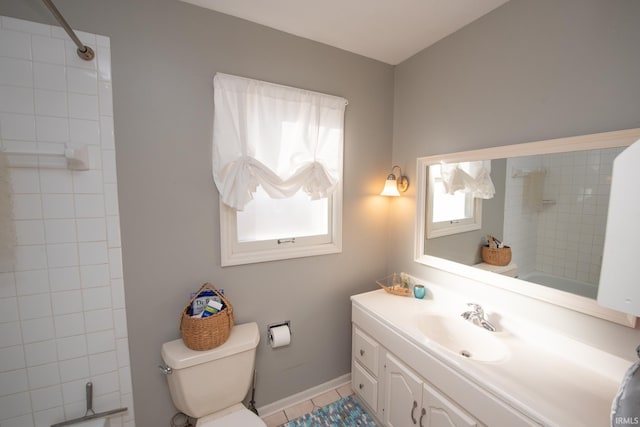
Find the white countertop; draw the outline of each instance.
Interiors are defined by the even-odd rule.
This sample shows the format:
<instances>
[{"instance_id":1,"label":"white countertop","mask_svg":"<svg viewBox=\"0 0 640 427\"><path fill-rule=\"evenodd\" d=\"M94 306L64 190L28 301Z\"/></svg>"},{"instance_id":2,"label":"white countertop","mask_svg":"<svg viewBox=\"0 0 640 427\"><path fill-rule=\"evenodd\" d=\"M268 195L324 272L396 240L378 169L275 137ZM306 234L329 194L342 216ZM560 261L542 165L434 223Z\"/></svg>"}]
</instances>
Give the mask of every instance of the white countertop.
<instances>
[{"instance_id":1,"label":"white countertop","mask_svg":"<svg viewBox=\"0 0 640 427\"><path fill-rule=\"evenodd\" d=\"M392 295L380 290L357 295L351 298L354 303L404 337L464 376L499 397L512 406L549 426L565 427L580 426L609 427L611 405L626 371L634 363L541 328L522 320L501 317L498 310L494 313L489 312L488 316L497 328L497 332L492 333L508 347L509 355L505 360L498 362L481 362L467 359L444 348L432 341L418 329L416 320L424 313L433 312L456 316L467 310L466 301L456 295L440 290L438 286L424 283L434 294L423 300Z\"/></svg>"}]
</instances>

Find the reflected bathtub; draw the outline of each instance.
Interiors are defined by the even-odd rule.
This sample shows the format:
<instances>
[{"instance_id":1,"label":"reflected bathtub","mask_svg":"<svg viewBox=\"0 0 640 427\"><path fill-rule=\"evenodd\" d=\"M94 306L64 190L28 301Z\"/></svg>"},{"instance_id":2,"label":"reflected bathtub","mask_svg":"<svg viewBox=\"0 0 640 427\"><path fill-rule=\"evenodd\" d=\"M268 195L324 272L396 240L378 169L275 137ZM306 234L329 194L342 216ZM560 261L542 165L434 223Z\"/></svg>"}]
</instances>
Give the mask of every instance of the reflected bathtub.
<instances>
[{"instance_id":1,"label":"reflected bathtub","mask_svg":"<svg viewBox=\"0 0 640 427\"><path fill-rule=\"evenodd\" d=\"M542 272L534 271L521 276L520 279L524 280L571 293L595 299L597 296L597 285L587 283L572 279L552 275L552 274Z\"/></svg>"}]
</instances>

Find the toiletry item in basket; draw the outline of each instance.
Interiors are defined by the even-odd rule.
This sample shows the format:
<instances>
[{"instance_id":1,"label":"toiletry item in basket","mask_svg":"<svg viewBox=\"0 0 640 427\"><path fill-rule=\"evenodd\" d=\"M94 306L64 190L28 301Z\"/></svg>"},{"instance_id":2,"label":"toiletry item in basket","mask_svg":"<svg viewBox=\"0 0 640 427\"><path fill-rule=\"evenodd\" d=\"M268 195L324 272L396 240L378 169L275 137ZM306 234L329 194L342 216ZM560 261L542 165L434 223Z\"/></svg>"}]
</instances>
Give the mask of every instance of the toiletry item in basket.
<instances>
[{"instance_id":1,"label":"toiletry item in basket","mask_svg":"<svg viewBox=\"0 0 640 427\"><path fill-rule=\"evenodd\" d=\"M210 300L214 300L222 304L221 298L214 291L209 289L205 289L194 299L191 305L190 310L188 314L193 317L200 317L207 304ZM197 292L193 292L190 296L191 299ZM224 290L220 289L220 293L224 294Z\"/></svg>"},{"instance_id":2,"label":"toiletry item in basket","mask_svg":"<svg viewBox=\"0 0 640 427\"><path fill-rule=\"evenodd\" d=\"M206 306L201 315L202 318L205 318L215 314L219 312L223 308L223 304L213 299L212 299L210 300L209 300Z\"/></svg>"}]
</instances>

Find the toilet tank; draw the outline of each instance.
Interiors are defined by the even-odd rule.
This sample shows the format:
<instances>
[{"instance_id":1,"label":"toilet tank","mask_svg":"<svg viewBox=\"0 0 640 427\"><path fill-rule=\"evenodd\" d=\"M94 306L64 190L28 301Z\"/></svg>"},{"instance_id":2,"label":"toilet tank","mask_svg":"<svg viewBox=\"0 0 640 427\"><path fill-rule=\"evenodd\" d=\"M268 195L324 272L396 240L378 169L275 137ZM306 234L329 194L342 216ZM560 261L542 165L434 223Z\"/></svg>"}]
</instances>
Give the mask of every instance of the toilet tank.
<instances>
[{"instance_id":1,"label":"toilet tank","mask_svg":"<svg viewBox=\"0 0 640 427\"><path fill-rule=\"evenodd\" d=\"M256 322L233 326L227 342L213 349L204 351L192 350L186 347L181 339L162 344L161 354L165 365L172 370L167 376L170 391L175 407L190 417L199 418L214 413L243 401L250 387L253 375L256 349L259 342L259 331Z\"/></svg>"}]
</instances>

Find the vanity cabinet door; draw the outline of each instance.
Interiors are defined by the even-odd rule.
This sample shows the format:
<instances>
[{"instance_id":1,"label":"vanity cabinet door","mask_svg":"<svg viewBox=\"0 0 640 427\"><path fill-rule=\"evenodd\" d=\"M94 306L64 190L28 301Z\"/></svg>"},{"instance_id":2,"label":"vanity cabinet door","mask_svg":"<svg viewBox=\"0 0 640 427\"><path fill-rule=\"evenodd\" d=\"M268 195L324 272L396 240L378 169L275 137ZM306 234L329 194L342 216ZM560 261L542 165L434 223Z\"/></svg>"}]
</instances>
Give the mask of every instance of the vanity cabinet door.
<instances>
[{"instance_id":1,"label":"vanity cabinet door","mask_svg":"<svg viewBox=\"0 0 640 427\"><path fill-rule=\"evenodd\" d=\"M482 425L450 400L426 383L423 386L422 406L419 425L421 427L477 427Z\"/></svg>"},{"instance_id":2,"label":"vanity cabinet door","mask_svg":"<svg viewBox=\"0 0 640 427\"><path fill-rule=\"evenodd\" d=\"M421 408L422 380L401 362L392 355L387 353L385 360L385 369L384 382L385 386L384 397L384 422L387 427L404 427L417 425L420 415Z\"/></svg>"}]
</instances>

